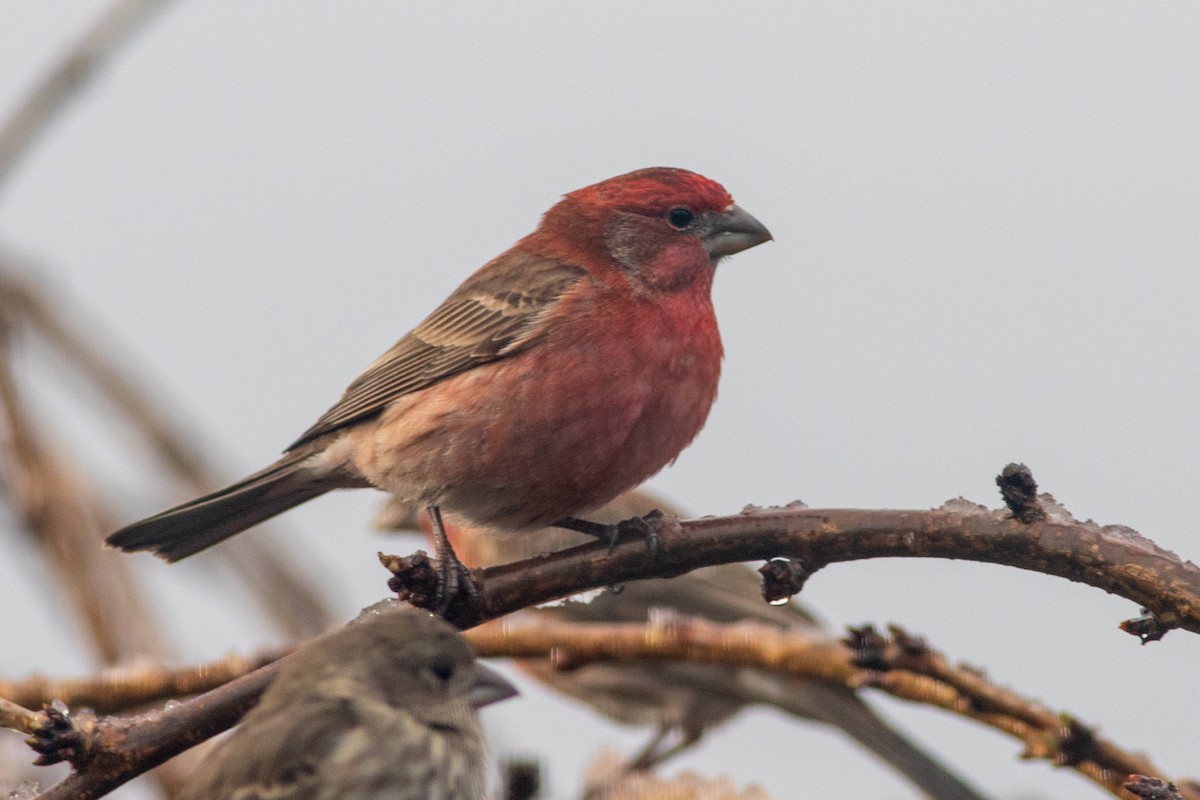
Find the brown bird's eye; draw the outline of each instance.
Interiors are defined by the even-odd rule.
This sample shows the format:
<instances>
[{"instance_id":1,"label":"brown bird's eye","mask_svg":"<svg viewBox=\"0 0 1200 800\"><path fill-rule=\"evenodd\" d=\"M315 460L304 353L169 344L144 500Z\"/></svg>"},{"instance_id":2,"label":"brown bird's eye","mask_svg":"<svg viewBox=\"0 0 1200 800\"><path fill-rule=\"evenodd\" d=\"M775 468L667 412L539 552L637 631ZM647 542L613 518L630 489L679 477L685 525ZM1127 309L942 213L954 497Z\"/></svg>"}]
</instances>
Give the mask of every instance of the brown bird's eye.
<instances>
[{"instance_id":1,"label":"brown bird's eye","mask_svg":"<svg viewBox=\"0 0 1200 800\"><path fill-rule=\"evenodd\" d=\"M676 207L667 212L666 217L668 222L674 227L682 230L692 223L694 219L694 215L689 209L681 207Z\"/></svg>"},{"instance_id":2,"label":"brown bird's eye","mask_svg":"<svg viewBox=\"0 0 1200 800\"><path fill-rule=\"evenodd\" d=\"M433 658L429 666L432 673L441 681L447 681L454 675L454 662L451 656L447 654L441 654Z\"/></svg>"}]
</instances>

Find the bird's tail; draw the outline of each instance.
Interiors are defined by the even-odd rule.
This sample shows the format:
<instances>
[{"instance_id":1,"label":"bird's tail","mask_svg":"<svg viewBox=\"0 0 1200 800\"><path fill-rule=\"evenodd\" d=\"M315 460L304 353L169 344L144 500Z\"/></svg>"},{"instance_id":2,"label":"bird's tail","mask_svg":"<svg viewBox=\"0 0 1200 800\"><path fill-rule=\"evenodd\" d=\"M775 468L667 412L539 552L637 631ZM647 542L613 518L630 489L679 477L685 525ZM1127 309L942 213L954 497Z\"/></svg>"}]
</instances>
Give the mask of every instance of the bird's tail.
<instances>
[{"instance_id":1,"label":"bird's tail","mask_svg":"<svg viewBox=\"0 0 1200 800\"><path fill-rule=\"evenodd\" d=\"M107 537L106 544L127 551L148 550L169 562L174 562L207 548L256 524L337 487L336 481L322 481L302 466L312 452L301 451L288 454L268 467L224 488L127 526Z\"/></svg>"},{"instance_id":2,"label":"bird's tail","mask_svg":"<svg viewBox=\"0 0 1200 800\"><path fill-rule=\"evenodd\" d=\"M803 717L821 720L839 728L902 774L932 800L987 800L987 797L898 731L855 695L839 688L806 681L800 691L792 681L756 672L744 671L738 680L754 701L768 704Z\"/></svg>"}]
</instances>

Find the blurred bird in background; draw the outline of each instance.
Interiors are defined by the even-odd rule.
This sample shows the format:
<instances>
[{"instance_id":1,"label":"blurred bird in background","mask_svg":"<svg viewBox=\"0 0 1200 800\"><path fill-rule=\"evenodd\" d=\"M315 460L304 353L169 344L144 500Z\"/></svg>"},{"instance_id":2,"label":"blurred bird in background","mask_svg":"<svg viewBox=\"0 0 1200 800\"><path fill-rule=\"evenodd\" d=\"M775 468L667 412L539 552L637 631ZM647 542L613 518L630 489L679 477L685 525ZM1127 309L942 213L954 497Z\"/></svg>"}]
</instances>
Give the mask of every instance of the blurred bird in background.
<instances>
[{"instance_id":1,"label":"blurred bird in background","mask_svg":"<svg viewBox=\"0 0 1200 800\"><path fill-rule=\"evenodd\" d=\"M652 741L630 763L631 770L649 769L695 744L710 729L750 705L769 705L801 718L835 726L896 769L931 799L942 800L981 800L984 796L883 720L852 689L819 682L794 679L749 668L676 662L593 663L565 671L557 670L546 659L517 662L522 669L551 688L583 702L619 723L656 728ZM775 607L762 600L759 575L745 564L731 564L700 569L676 578L630 582L617 595L606 591L589 602L572 602L519 612L575 622L646 622L655 609L722 623L748 621L810 632L824 632L819 622L798 601ZM451 524L446 532L465 564L474 567L508 563L588 542L578 533L551 528L518 537ZM686 516L659 499L637 490L626 493L591 516L601 521L613 521L646 514L655 508L682 517ZM385 530L429 530L429 521L411 507L390 499L377 514L376 527Z\"/></svg>"},{"instance_id":2,"label":"blurred bird in background","mask_svg":"<svg viewBox=\"0 0 1200 800\"><path fill-rule=\"evenodd\" d=\"M515 695L515 689L494 671L475 661L472 651L452 626L431 614L391 600L366 609L356 621L307 645L282 664L279 674L233 734L214 749L189 782L179 800L355 800L481 800L486 794L487 746L476 712L482 706Z\"/></svg>"},{"instance_id":3,"label":"blurred bird in background","mask_svg":"<svg viewBox=\"0 0 1200 800\"><path fill-rule=\"evenodd\" d=\"M650 167L574 191L546 212L537 230L473 274L435 311L352 382L342 397L271 466L230 486L128 526L108 537L108 544L127 550L149 550L170 561L179 560L331 489L375 486L431 514L445 593L454 596L462 569L441 530L441 509L464 521L494 529L529 530L556 523L599 535L613 535L610 528L574 518L637 485L672 461L702 429L716 394L722 351L710 291L719 260L769 240L772 235L716 182L682 169Z\"/></svg>"}]
</instances>

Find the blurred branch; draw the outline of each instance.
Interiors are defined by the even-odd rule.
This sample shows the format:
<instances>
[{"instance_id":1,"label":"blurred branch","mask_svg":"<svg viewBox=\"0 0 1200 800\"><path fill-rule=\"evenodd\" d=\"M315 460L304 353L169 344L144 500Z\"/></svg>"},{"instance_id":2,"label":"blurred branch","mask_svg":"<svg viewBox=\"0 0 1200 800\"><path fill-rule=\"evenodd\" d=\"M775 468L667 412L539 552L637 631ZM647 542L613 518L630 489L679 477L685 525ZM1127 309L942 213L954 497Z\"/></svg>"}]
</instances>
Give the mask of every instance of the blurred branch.
<instances>
[{"instance_id":1,"label":"blurred branch","mask_svg":"<svg viewBox=\"0 0 1200 800\"><path fill-rule=\"evenodd\" d=\"M218 470L177 421L179 414L153 398L153 393L131 375L125 360L110 355L117 350L104 335L99 324L80 309L72 306L62 292L52 293L27 275L36 269L29 260L0 248L0 309L43 337L120 412L147 441L172 472L195 493L205 493L223 482ZM251 590L258 601L287 634L298 639L324 631L335 623L327 602L316 589L313 581L282 554L287 551L257 537L236 539L210 557L222 560ZM106 531L117 527L106 523Z\"/></svg>"},{"instance_id":2,"label":"blurred branch","mask_svg":"<svg viewBox=\"0 0 1200 800\"><path fill-rule=\"evenodd\" d=\"M0 347L0 425L7 437L7 446L0 448L0 485L27 532L34 538L52 567L59 585L84 621L95 651L105 663L147 655L161 657L166 654L165 644L159 636L149 608L140 598L129 564L114 553L100 549L104 511L61 459L52 453L40 434L35 431L21 401L12 369L10 329L3 318L4 334Z\"/></svg>"},{"instance_id":3,"label":"blurred branch","mask_svg":"<svg viewBox=\"0 0 1200 800\"><path fill-rule=\"evenodd\" d=\"M0 302L0 325L3 329L3 340L0 344L0 426L8 438L0 452L0 490L4 491L26 534L36 542L62 594L68 599L103 664L148 656L162 659L169 651L149 607L137 587L130 564L118 554L100 548L103 531L111 528L110 516L97 497L54 450L47 437L34 426L20 395L12 362L13 332L12 305ZM153 778L170 798L179 784L178 769L157 772Z\"/></svg>"},{"instance_id":4,"label":"blurred branch","mask_svg":"<svg viewBox=\"0 0 1200 800\"><path fill-rule=\"evenodd\" d=\"M172 699L194 695L212 690L293 652L294 646L262 650L249 656L231 655L216 661L173 670L156 665L138 666L121 666L104 670L98 676L75 679L54 680L41 676L35 676L19 681L0 680L0 701L6 700L27 707L39 707L57 699L70 707L85 707L101 714L116 713Z\"/></svg>"},{"instance_id":5,"label":"blurred branch","mask_svg":"<svg viewBox=\"0 0 1200 800\"><path fill-rule=\"evenodd\" d=\"M21 260L0 249L0 321L5 333L0 360L0 417L10 442L0 455L4 490L25 528L39 544L64 594L71 599L105 664L149 655L164 661L168 651L148 606L134 582L133 564L125 555L102 548L103 534L116 528L113 516L36 429L22 403L11 357L16 331L39 334L54 347L142 431L173 470L200 491L217 482L206 473L205 460L131 378L119 368L97 327L85 314L31 280L20 277L15 267ZM274 551L262 540L246 539L218 554L241 576L274 619L294 638L321 632L332 624L330 612L304 574L286 561L287 550ZM181 766L155 772L155 778L169 797L181 786L187 768ZM220 683L210 681L197 688L198 692Z\"/></svg>"},{"instance_id":6,"label":"blurred branch","mask_svg":"<svg viewBox=\"0 0 1200 800\"><path fill-rule=\"evenodd\" d=\"M1074 769L1120 798L1128 774L1163 774L1147 757L1122 749L1064 713L1056 712L1011 690L989 682L981 673L963 666L955 666L921 640L896 627L890 640L867 628L854 631L844 643L827 636L787 631L761 624L719 625L698 619L674 617L649 625L539 622L535 625L489 624L465 634L481 656L513 658L549 658L561 669L570 670L594 661L684 661L758 668L800 678L820 680L852 687L871 686L903 700L934 706L979 721L1024 743L1024 758L1041 759ZM1184 800L1200 800L1200 794L1183 794Z\"/></svg>"},{"instance_id":7,"label":"blurred branch","mask_svg":"<svg viewBox=\"0 0 1200 800\"><path fill-rule=\"evenodd\" d=\"M121 363L128 363L128 358L114 358L112 353L117 350L98 322L82 309L70 302L64 291L50 288L30 275L50 271L5 247L0 249L0 305L7 313L46 340L128 420L133 423L169 468L199 491L217 480L201 452L201 447L179 428L177 411L168 412L164 404L154 402L149 394Z\"/></svg>"},{"instance_id":8,"label":"blurred branch","mask_svg":"<svg viewBox=\"0 0 1200 800\"><path fill-rule=\"evenodd\" d=\"M118 0L103 14L30 91L0 128L0 189L15 166L54 119L90 80L125 41L151 18L153 14L166 5L167 0Z\"/></svg>"},{"instance_id":9,"label":"blurred branch","mask_svg":"<svg viewBox=\"0 0 1200 800\"><path fill-rule=\"evenodd\" d=\"M0 727L29 733L33 731L40 717L38 713L32 711L20 704L0 696Z\"/></svg>"},{"instance_id":10,"label":"blurred branch","mask_svg":"<svg viewBox=\"0 0 1200 800\"><path fill-rule=\"evenodd\" d=\"M464 634L481 657L530 659L549 658L557 669L571 670L595 661L626 662L649 660L678 661L760 668L789 675L855 687L866 681L852 659L853 653L841 640L828 634L784 630L774 626L747 622L723 625L692 617L661 615L650 624L558 622L542 618L532 622L514 623L507 620L474 628Z\"/></svg>"}]
</instances>

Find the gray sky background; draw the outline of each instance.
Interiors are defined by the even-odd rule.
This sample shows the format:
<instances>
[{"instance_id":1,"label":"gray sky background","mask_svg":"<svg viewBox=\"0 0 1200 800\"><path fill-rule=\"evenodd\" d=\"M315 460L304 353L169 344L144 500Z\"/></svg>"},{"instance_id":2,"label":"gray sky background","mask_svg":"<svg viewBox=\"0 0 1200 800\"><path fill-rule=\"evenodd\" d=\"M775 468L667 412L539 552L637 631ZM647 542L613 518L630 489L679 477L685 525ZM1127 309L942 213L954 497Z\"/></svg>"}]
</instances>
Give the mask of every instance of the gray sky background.
<instances>
[{"instance_id":1,"label":"gray sky background","mask_svg":"<svg viewBox=\"0 0 1200 800\"><path fill-rule=\"evenodd\" d=\"M1193 3L498 3L232 2L178 2L131 44L49 134L0 195L0 239L45 260L53 280L82 302L238 475L265 464L335 399L346 383L482 263L526 233L562 192L644 165L684 166L719 179L777 238L722 265L714 292L727 352L720 399L701 438L651 485L700 514L801 499L814 506L931 507L957 495L996 506L995 473L1019 460L1078 517L1129 525L1184 556L1197 552L1194 492L1200 481L1197 352L1200 347L1200 5ZM1091 588L1013 569L959 562L882 560L831 567L813 578L802 597L834 624L900 621L998 680L1099 725L1120 744L1149 752L1172 775L1200 775L1193 682L1200 638L1179 631L1146 648L1115 628L1138 609ZM759 780L780 800L796 797L797 779L820 797L911 798L907 786L836 736L756 711L723 728L677 766ZM995 794L1087 799L1103 795L1076 775L1016 761L1016 743L939 713L883 702L886 711ZM383 593L368 520L380 496L362 491L319 500L287 519L347 617ZM496 750L544 753L561 798L598 745L632 748L645 739L531 688L524 699L489 710ZM267 635L200 559L169 568L139 557L191 659L260 645ZM0 558L0 672L77 673L87 661L29 575L31 558ZM0 0L0 109L7 109L102 6L94 2ZM96 420L45 401L60 436L87 443L91 467L132 519L174 500L117 454L129 441L102 437Z\"/></svg>"}]
</instances>

